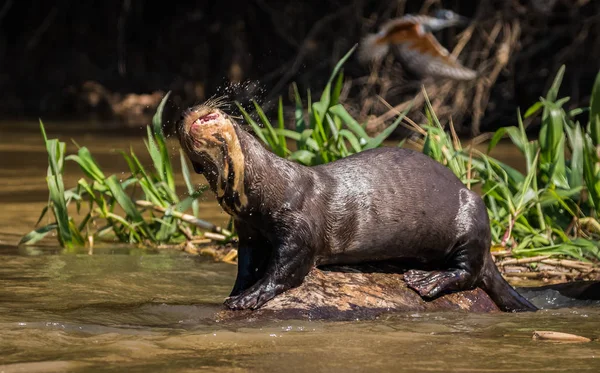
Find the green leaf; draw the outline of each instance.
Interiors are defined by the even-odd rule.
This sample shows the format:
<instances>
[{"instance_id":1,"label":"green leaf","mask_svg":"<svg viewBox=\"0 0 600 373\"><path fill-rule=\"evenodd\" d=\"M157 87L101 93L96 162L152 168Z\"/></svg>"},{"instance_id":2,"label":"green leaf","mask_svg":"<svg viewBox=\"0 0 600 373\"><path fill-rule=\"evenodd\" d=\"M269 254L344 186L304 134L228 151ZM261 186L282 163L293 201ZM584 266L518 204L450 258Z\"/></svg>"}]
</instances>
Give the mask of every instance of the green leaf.
<instances>
[{"instance_id":1,"label":"green leaf","mask_svg":"<svg viewBox=\"0 0 600 373\"><path fill-rule=\"evenodd\" d=\"M81 247L85 245L86 240L83 236L78 228L72 219L70 219L69 222L69 226L70 232L74 240L75 245Z\"/></svg>"},{"instance_id":2,"label":"green leaf","mask_svg":"<svg viewBox=\"0 0 600 373\"><path fill-rule=\"evenodd\" d=\"M594 82L594 83L590 100L590 111L589 115L590 119L590 125L592 141L595 146L600 145L600 71L599 71Z\"/></svg>"},{"instance_id":3,"label":"green leaf","mask_svg":"<svg viewBox=\"0 0 600 373\"><path fill-rule=\"evenodd\" d=\"M157 137L159 141L164 144L165 140L164 133L162 127L162 116L164 109L166 103L171 93L169 90L162 99L153 117L152 122L153 132Z\"/></svg>"},{"instance_id":4,"label":"green leaf","mask_svg":"<svg viewBox=\"0 0 600 373\"><path fill-rule=\"evenodd\" d=\"M293 161L295 161L305 165L308 166L312 165L312 163L316 156L315 154L309 151L305 150L298 150L294 152L287 158Z\"/></svg>"},{"instance_id":5,"label":"green leaf","mask_svg":"<svg viewBox=\"0 0 600 373\"><path fill-rule=\"evenodd\" d=\"M180 149L180 159L182 172L187 189L188 193L190 196L194 195L195 191L194 185L191 179L189 168L188 168L185 155L182 149ZM193 198L191 205L194 217L198 217L199 211L199 203L197 198ZM185 200L190 199L189 198L183 199Z\"/></svg>"},{"instance_id":6,"label":"green leaf","mask_svg":"<svg viewBox=\"0 0 600 373\"><path fill-rule=\"evenodd\" d=\"M78 150L78 155L69 155L64 159L75 161L80 167L83 172L90 178L99 182L102 182L105 178L104 174L101 170L98 164L93 157L87 147L80 147Z\"/></svg>"},{"instance_id":7,"label":"green leaf","mask_svg":"<svg viewBox=\"0 0 600 373\"><path fill-rule=\"evenodd\" d=\"M332 72L328 81L329 85L333 81L338 74L345 62L347 61L358 46L358 44L355 44L338 62L335 66Z\"/></svg>"},{"instance_id":8,"label":"green leaf","mask_svg":"<svg viewBox=\"0 0 600 373\"><path fill-rule=\"evenodd\" d=\"M331 86L334 80L340 71L343 65L348 59L357 47L359 44L355 44L338 62L335 66L325 87L322 93L320 100L317 105L313 104L313 106L318 112L320 118L323 119L326 113L330 106L337 104L337 97L331 95ZM341 89L341 82L340 84L340 91ZM340 79L344 78L338 77Z\"/></svg>"},{"instance_id":9,"label":"green leaf","mask_svg":"<svg viewBox=\"0 0 600 373\"><path fill-rule=\"evenodd\" d=\"M331 107L330 112L337 116L341 118L348 128L357 135L359 139L365 139L367 142L370 138L363 128L347 111L340 103L336 105Z\"/></svg>"},{"instance_id":10,"label":"green leaf","mask_svg":"<svg viewBox=\"0 0 600 373\"><path fill-rule=\"evenodd\" d=\"M62 178L62 168L64 161L66 144L54 139L48 140L43 123L40 119L40 127L45 143L49 161L49 165L46 178L48 186L52 210L56 220L60 245L68 248L73 247L72 237L69 227L69 219L66 202L64 196L64 186Z\"/></svg>"},{"instance_id":11,"label":"green leaf","mask_svg":"<svg viewBox=\"0 0 600 373\"><path fill-rule=\"evenodd\" d=\"M174 176L167 145L162 126L162 116L165 105L171 92L169 91L162 99L153 117L152 124L153 132L160 152L162 168L157 170L160 174L163 181L165 181L171 190L175 190Z\"/></svg>"},{"instance_id":12,"label":"green leaf","mask_svg":"<svg viewBox=\"0 0 600 373\"><path fill-rule=\"evenodd\" d=\"M341 136L345 138L350 144L355 154L361 151L362 149L358 139L355 134L350 131L346 129L341 129L339 132Z\"/></svg>"},{"instance_id":13,"label":"green leaf","mask_svg":"<svg viewBox=\"0 0 600 373\"><path fill-rule=\"evenodd\" d=\"M340 71L337 78L331 98L331 101L330 106L336 105L339 101L339 96L340 96L343 84L343 78L344 76L343 71Z\"/></svg>"},{"instance_id":14,"label":"green leaf","mask_svg":"<svg viewBox=\"0 0 600 373\"><path fill-rule=\"evenodd\" d=\"M22 237L18 244L19 245L31 245L36 243L41 240L49 233L57 229L58 225L56 223L52 223L43 227L41 227L30 232L26 235Z\"/></svg>"},{"instance_id":15,"label":"green leaf","mask_svg":"<svg viewBox=\"0 0 600 373\"><path fill-rule=\"evenodd\" d=\"M319 146L316 142L312 137L313 131L312 129L307 129L302 131L300 138L298 141L298 148L307 150L306 149L307 146L312 148L313 150L318 151L319 151Z\"/></svg>"},{"instance_id":16,"label":"green leaf","mask_svg":"<svg viewBox=\"0 0 600 373\"><path fill-rule=\"evenodd\" d=\"M130 231L129 237L131 239L127 240L125 235L120 235L120 240L133 243L134 242L141 242L142 240L141 236L140 236L135 228L141 224L130 223L122 217L111 212L107 213L107 219L111 219L121 224ZM117 228L113 222L113 228L115 229L115 233L117 233ZM152 240L156 242L155 238Z\"/></svg>"},{"instance_id":17,"label":"green leaf","mask_svg":"<svg viewBox=\"0 0 600 373\"><path fill-rule=\"evenodd\" d=\"M264 134L263 133L262 129L250 116L238 102L234 102L242 114L247 123L251 126L254 132L261 141L266 145L274 149L274 145L273 141L268 141Z\"/></svg>"},{"instance_id":18,"label":"green leaf","mask_svg":"<svg viewBox=\"0 0 600 373\"><path fill-rule=\"evenodd\" d=\"M158 176L159 176L160 180L165 180L163 172L162 173L163 167L163 159L159 148L151 132L151 129L148 125L147 130L147 140L145 143L147 149L153 161L153 164Z\"/></svg>"},{"instance_id":19,"label":"green leaf","mask_svg":"<svg viewBox=\"0 0 600 373\"><path fill-rule=\"evenodd\" d=\"M542 102L539 101L535 103L532 106L527 109L524 115L524 118L528 118L530 117L539 111L543 106Z\"/></svg>"},{"instance_id":20,"label":"green leaf","mask_svg":"<svg viewBox=\"0 0 600 373\"><path fill-rule=\"evenodd\" d=\"M541 164L542 170L546 170L548 179L554 179L553 175L556 169L560 170L564 168L564 156L562 159L563 165L556 164L561 160L561 152L564 152L564 140L565 136L564 131L564 112L551 104L544 106L544 114L542 120L542 125L539 137L539 141L541 152ZM559 175L558 181L563 178L563 175ZM561 143L563 143L563 147L560 148Z\"/></svg>"},{"instance_id":21,"label":"green leaf","mask_svg":"<svg viewBox=\"0 0 600 373\"><path fill-rule=\"evenodd\" d=\"M559 69L551 86L547 93L546 98L546 100L551 102L555 102L558 96L558 92L564 75L565 69L565 65L562 65Z\"/></svg>"},{"instance_id":22,"label":"green leaf","mask_svg":"<svg viewBox=\"0 0 600 373\"><path fill-rule=\"evenodd\" d=\"M164 207L168 206L170 203L169 201L165 201L162 197L162 193L158 189L153 180L148 174L136 155L131 148L131 157L132 163L135 168L134 174L140 173L142 177L139 181L140 185L146 194L146 198L151 200L154 203Z\"/></svg>"},{"instance_id":23,"label":"green leaf","mask_svg":"<svg viewBox=\"0 0 600 373\"><path fill-rule=\"evenodd\" d=\"M339 132L335 123L329 114L326 114L325 117L325 121L326 119L329 128L329 132L333 138L333 140L334 142L338 140L339 136Z\"/></svg>"},{"instance_id":24,"label":"green leaf","mask_svg":"<svg viewBox=\"0 0 600 373\"><path fill-rule=\"evenodd\" d=\"M551 168L551 175L552 181L557 187L565 189L569 189L570 187L567 179L565 163L564 146L565 140L564 133L556 149L556 158Z\"/></svg>"},{"instance_id":25,"label":"green leaf","mask_svg":"<svg viewBox=\"0 0 600 373\"><path fill-rule=\"evenodd\" d=\"M313 137L321 148L327 140L328 136L327 137L326 131L324 127L323 122L324 115L327 109L322 109L323 115L319 114L322 112L317 108L323 106L321 102L317 102L313 104L312 118L312 122L311 122L314 126ZM324 152L323 155L327 155Z\"/></svg>"},{"instance_id":26,"label":"green leaf","mask_svg":"<svg viewBox=\"0 0 600 373\"><path fill-rule=\"evenodd\" d=\"M595 146L593 144L591 138L584 139L584 151L585 155L583 163L584 165L584 172L583 174L586 185L592 204L597 210L600 209L600 178L596 171L596 165L598 162L598 157Z\"/></svg>"},{"instance_id":27,"label":"green leaf","mask_svg":"<svg viewBox=\"0 0 600 373\"><path fill-rule=\"evenodd\" d=\"M568 183L571 188L577 188L583 185L583 174L584 144L582 128L577 124L575 127L565 126L565 129L569 143L569 148L571 153L570 166L568 172Z\"/></svg>"},{"instance_id":28,"label":"green leaf","mask_svg":"<svg viewBox=\"0 0 600 373\"><path fill-rule=\"evenodd\" d=\"M139 226L144 235L148 237L153 240L155 239L151 231L147 228L146 224L131 198L125 193L115 175L111 175L110 177L106 179L106 184L109 188L114 198L124 211L129 219L137 226Z\"/></svg>"},{"instance_id":29,"label":"green leaf","mask_svg":"<svg viewBox=\"0 0 600 373\"><path fill-rule=\"evenodd\" d=\"M439 121L436 115L428 96L423 86L422 93L423 93L426 105L426 114L428 115L429 121L433 124L439 129L443 131L443 127Z\"/></svg>"},{"instance_id":30,"label":"green leaf","mask_svg":"<svg viewBox=\"0 0 600 373\"><path fill-rule=\"evenodd\" d=\"M402 112L392 124L386 128L379 134L374 138L373 138L367 142L369 143L365 146L365 150L375 148L380 146L395 130L404 118L406 114L412 106L412 104L403 112Z\"/></svg>"},{"instance_id":31,"label":"green leaf","mask_svg":"<svg viewBox=\"0 0 600 373\"><path fill-rule=\"evenodd\" d=\"M187 210L191 207L193 208L194 204L198 202L198 197L202 196L202 195L209 187L205 185L190 193L189 196L179 202L175 205L168 207L167 211L173 210L183 212Z\"/></svg>"},{"instance_id":32,"label":"green leaf","mask_svg":"<svg viewBox=\"0 0 600 373\"><path fill-rule=\"evenodd\" d=\"M595 146L598 146L600 143L600 115L598 114L597 114L593 116L590 116L590 126L589 124L590 131L590 135Z\"/></svg>"},{"instance_id":33,"label":"green leaf","mask_svg":"<svg viewBox=\"0 0 600 373\"><path fill-rule=\"evenodd\" d=\"M37 226L41 222L43 218L46 214L49 208L49 206L47 205L45 206L44 206L40 215L34 226Z\"/></svg>"},{"instance_id":34,"label":"green leaf","mask_svg":"<svg viewBox=\"0 0 600 373\"><path fill-rule=\"evenodd\" d=\"M574 109L573 109L568 112L568 116L569 118L573 118L587 111L589 111L589 108L576 108Z\"/></svg>"},{"instance_id":35,"label":"green leaf","mask_svg":"<svg viewBox=\"0 0 600 373\"><path fill-rule=\"evenodd\" d=\"M294 96L295 106L295 127L297 132L301 132L305 130L306 125L305 123L303 109L302 102L296 83L293 83Z\"/></svg>"},{"instance_id":36,"label":"green leaf","mask_svg":"<svg viewBox=\"0 0 600 373\"><path fill-rule=\"evenodd\" d=\"M171 216L164 216L160 221L160 226L159 230L156 234L156 239L160 242L164 242L169 240L169 238L173 236L177 231L177 226L175 218Z\"/></svg>"},{"instance_id":37,"label":"green leaf","mask_svg":"<svg viewBox=\"0 0 600 373\"><path fill-rule=\"evenodd\" d=\"M265 127L267 131L268 136L270 140L269 144L272 146L272 150L278 155L285 158L286 152L286 142L281 143L279 138L276 134L273 127L268 119L262 109L254 99L252 102L258 115Z\"/></svg>"},{"instance_id":38,"label":"green leaf","mask_svg":"<svg viewBox=\"0 0 600 373\"><path fill-rule=\"evenodd\" d=\"M313 150L318 151L319 147L315 140L311 138L312 130L306 130L301 133L286 129L274 129L274 132L278 135L291 139L302 144L302 145L306 145L313 149Z\"/></svg>"},{"instance_id":39,"label":"green leaf","mask_svg":"<svg viewBox=\"0 0 600 373\"><path fill-rule=\"evenodd\" d=\"M278 128L281 129L285 129L285 125L283 109L282 97L280 95L278 103ZM281 144L285 144L286 140L282 135L279 140Z\"/></svg>"},{"instance_id":40,"label":"green leaf","mask_svg":"<svg viewBox=\"0 0 600 373\"><path fill-rule=\"evenodd\" d=\"M499 141L503 138L507 131L507 127L500 127L494 134L491 140L490 141L487 151L488 154L493 150Z\"/></svg>"}]
</instances>

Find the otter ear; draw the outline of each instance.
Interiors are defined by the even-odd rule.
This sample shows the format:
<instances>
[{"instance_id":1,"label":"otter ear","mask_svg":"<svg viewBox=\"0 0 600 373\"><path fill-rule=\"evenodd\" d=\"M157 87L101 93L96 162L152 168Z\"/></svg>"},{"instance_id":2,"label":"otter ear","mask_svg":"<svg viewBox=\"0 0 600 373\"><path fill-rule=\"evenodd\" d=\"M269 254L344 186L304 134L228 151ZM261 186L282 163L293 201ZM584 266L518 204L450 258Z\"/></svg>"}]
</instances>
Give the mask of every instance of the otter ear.
<instances>
[{"instance_id":1,"label":"otter ear","mask_svg":"<svg viewBox=\"0 0 600 373\"><path fill-rule=\"evenodd\" d=\"M192 161L192 163L194 170L197 174L202 174L203 172L202 166L198 163Z\"/></svg>"}]
</instances>

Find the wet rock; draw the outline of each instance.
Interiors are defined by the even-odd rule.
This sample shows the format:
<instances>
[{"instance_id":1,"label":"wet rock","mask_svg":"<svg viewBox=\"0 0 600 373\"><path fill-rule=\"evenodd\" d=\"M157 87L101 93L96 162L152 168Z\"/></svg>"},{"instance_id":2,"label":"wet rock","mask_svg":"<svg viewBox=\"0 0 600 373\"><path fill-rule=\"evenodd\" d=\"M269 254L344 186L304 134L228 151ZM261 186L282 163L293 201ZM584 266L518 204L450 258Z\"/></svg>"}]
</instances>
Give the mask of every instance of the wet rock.
<instances>
[{"instance_id":1,"label":"wet rock","mask_svg":"<svg viewBox=\"0 0 600 373\"><path fill-rule=\"evenodd\" d=\"M385 313L424 311L422 312L459 310L471 312L492 312L500 310L482 289L478 289L445 295L433 300L426 301L404 283L402 274L381 272L374 272L348 267L339 267L332 270L325 270L314 269L305 279L302 285L286 292L270 301L261 308L255 311L245 310L241 311L223 310L216 316L220 320L257 320L266 318L287 319L337 320L366 319L374 318Z\"/></svg>"}]
</instances>

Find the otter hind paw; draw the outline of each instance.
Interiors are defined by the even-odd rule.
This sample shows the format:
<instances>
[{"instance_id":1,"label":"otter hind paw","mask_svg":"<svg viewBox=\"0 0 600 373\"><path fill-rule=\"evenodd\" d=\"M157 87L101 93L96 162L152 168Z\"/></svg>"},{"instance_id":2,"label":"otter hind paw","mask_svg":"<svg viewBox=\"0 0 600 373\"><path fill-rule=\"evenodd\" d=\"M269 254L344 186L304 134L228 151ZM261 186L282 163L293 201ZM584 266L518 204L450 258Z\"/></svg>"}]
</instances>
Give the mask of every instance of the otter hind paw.
<instances>
[{"instance_id":1,"label":"otter hind paw","mask_svg":"<svg viewBox=\"0 0 600 373\"><path fill-rule=\"evenodd\" d=\"M469 274L463 270L435 271L409 270L404 275L404 281L406 282L407 286L418 292L423 298L434 298L444 293L458 290L462 290L462 288L469 278Z\"/></svg>"}]
</instances>

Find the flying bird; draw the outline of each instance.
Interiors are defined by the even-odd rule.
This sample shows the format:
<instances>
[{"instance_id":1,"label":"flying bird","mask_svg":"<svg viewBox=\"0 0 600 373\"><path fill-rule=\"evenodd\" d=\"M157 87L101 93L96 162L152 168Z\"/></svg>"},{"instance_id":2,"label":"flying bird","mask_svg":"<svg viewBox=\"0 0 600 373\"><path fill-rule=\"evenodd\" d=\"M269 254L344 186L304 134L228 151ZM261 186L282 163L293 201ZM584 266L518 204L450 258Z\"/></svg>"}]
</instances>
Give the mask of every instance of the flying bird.
<instances>
[{"instance_id":1,"label":"flying bird","mask_svg":"<svg viewBox=\"0 0 600 373\"><path fill-rule=\"evenodd\" d=\"M438 10L433 16L419 15L407 15L386 22L376 34L370 34L363 38L359 50L359 60L364 64L381 61L391 50L400 61L404 65L411 71L421 76L442 77L457 80L471 80L477 77L477 72L461 65L436 39L431 33L448 27L467 24L469 20L449 10Z\"/></svg>"}]
</instances>

